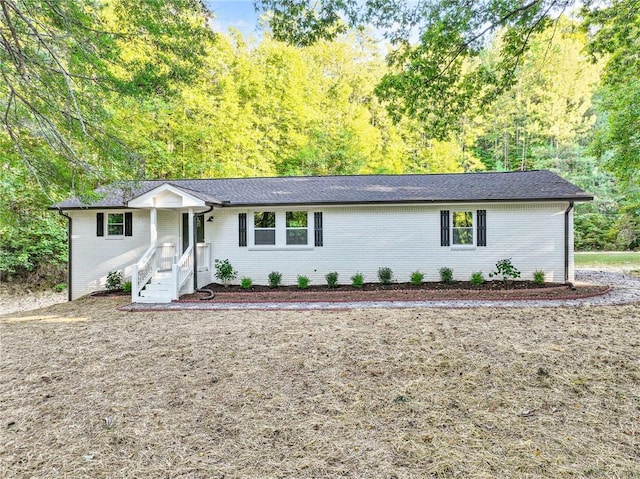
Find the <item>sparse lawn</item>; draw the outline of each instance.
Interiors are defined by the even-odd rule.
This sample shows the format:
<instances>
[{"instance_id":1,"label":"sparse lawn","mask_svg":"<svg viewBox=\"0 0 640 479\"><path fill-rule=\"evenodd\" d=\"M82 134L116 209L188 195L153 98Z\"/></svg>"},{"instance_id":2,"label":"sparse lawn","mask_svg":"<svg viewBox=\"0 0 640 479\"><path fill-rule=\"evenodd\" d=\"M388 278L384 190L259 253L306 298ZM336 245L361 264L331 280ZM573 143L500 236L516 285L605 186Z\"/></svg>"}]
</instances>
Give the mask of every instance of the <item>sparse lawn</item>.
<instances>
[{"instance_id":1,"label":"sparse lawn","mask_svg":"<svg viewBox=\"0 0 640 479\"><path fill-rule=\"evenodd\" d=\"M635 270L640 269L640 252L575 252L575 265L579 268L587 268L608 267L621 268L631 270Z\"/></svg>"},{"instance_id":2,"label":"sparse lawn","mask_svg":"<svg viewBox=\"0 0 640 479\"><path fill-rule=\"evenodd\" d=\"M120 300L91 298L20 315L0 317L0 478L144 478L393 478L455 477L474 478L640 478L640 306L523 309L309 311L126 313L114 310Z\"/></svg>"}]
</instances>

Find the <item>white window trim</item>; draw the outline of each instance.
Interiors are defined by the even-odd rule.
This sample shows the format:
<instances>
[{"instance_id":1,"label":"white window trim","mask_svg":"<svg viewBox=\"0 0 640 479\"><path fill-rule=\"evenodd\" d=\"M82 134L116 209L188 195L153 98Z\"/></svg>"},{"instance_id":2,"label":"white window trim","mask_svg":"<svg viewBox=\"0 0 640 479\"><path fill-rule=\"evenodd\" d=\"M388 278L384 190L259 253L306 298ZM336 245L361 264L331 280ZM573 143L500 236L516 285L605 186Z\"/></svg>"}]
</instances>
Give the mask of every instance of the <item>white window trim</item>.
<instances>
[{"instance_id":1,"label":"white window trim","mask_svg":"<svg viewBox=\"0 0 640 479\"><path fill-rule=\"evenodd\" d=\"M275 251L279 250L294 251L310 251L314 249L312 224L314 211L310 209L293 208L261 209L252 210L247 212L247 217L252 219L252 221L247 221L247 244L249 251ZM275 244L269 245L265 245L255 244L255 213L267 212L268 211L275 211L276 215L275 238ZM299 211L306 212L307 216L307 244L286 244L287 229L305 229L303 228L286 228L286 212Z\"/></svg>"},{"instance_id":2,"label":"white window trim","mask_svg":"<svg viewBox=\"0 0 640 479\"><path fill-rule=\"evenodd\" d=\"M475 250L477 247L477 243L476 210L459 209L455 210L451 209L450 212L450 250ZM454 233L453 235L454 227L454 213L459 212L472 212L472 244L454 244Z\"/></svg>"},{"instance_id":3,"label":"white window trim","mask_svg":"<svg viewBox=\"0 0 640 479\"><path fill-rule=\"evenodd\" d=\"M255 247L259 247L272 248L277 245L278 233L277 229L278 223L277 216L278 218L278 212L273 210L268 210L257 210L252 212L251 215L252 220L251 223L251 242ZM263 227L255 228L255 213L274 213L275 218L275 227ZM274 231L274 244L265 244L255 245L255 231Z\"/></svg>"},{"instance_id":4,"label":"white window trim","mask_svg":"<svg viewBox=\"0 0 640 479\"><path fill-rule=\"evenodd\" d=\"M105 212L104 219L104 238L108 240L123 240L125 237L125 211L112 211L108 212ZM120 213L122 216L122 235L113 235L109 233L109 215L115 215Z\"/></svg>"}]
</instances>

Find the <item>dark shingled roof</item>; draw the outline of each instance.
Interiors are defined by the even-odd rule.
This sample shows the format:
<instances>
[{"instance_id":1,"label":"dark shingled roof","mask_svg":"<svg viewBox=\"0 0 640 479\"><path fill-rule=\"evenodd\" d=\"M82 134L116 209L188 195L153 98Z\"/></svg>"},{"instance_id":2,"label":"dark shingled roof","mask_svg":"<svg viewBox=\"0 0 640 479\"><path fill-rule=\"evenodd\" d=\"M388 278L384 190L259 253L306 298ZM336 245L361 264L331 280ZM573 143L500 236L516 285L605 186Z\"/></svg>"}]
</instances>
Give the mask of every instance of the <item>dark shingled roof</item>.
<instances>
[{"instance_id":1,"label":"dark shingled roof","mask_svg":"<svg viewBox=\"0 0 640 479\"><path fill-rule=\"evenodd\" d=\"M100 208L123 208L127 201L166 183L185 190L209 204L219 204L225 206L289 205L298 204L429 203L480 202L543 201L588 201L593 199L593 195L586 193L550 171L526 171L522 172L503 172L448 174L383 175L283 177L181 180L162 180L131 182L99 189L100 199L85 204L75 197L52 206L56 209Z\"/></svg>"}]
</instances>

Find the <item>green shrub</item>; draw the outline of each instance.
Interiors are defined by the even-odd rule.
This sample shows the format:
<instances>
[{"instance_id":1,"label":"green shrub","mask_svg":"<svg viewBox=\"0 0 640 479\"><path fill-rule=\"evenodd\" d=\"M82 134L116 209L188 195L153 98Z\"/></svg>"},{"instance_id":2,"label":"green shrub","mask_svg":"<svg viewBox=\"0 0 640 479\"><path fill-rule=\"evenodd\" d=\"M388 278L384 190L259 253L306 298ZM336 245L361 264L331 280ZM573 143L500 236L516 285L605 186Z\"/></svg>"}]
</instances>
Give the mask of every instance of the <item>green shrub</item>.
<instances>
[{"instance_id":1,"label":"green shrub","mask_svg":"<svg viewBox=\"0 0 640 479\"><path fill-rule=\"evenodd\" d=\"M54 290L59 293L65 290L67 286L65 283L59 283L55 285Z\"/></svg>"},{"instance_id":2,"label":"green shrub","mask_svg":"<svg viewBox=\"0 0 640 479\"><path fill-rule=\"evenodd\" d=\"M439 272L440 278L443 283L449 284L453 282L453 271L451 268L447 267L443 267L439 269Z\"/></svg>"},{"instance_id":3,"label":"green shrub","mask_svg":"<svg viewBox=\"0 0 640 479\"><path fill-rule=\"evenodd\" d=\"M496 264L496 271L489 273L490 277L498 276L502 276L502 280L505 287L507 287L509 279L519 278L521 273L513 265L510 258L499 260Z\"/></svg>"},{"instance_id":4,"label":"green shrub","mask_svg":"<svg viewBox=\"0 0 640 479\"><path fill-rule=\"evenodd\" d=\"M391 268L387 267L381 267L378 271L378 278L380 282L381 283L387 285L392 283L393 281L393 273Z\"/></svg>"},{"instance_id":5,"label":"green shrub","mask_svg":"<svg viewBox=\"0 0 640 479\"><path fill-rule=\"evenodd\" d=\"M132 285L131 281L127 281L122 284L122 291L127 294L130 294L132 290Z\"/></svg>"},{"instance_id":6,"label":"green shrub","mask_svg":"<svg viewBox=\"0 0 640 479\"><path fill-rule=\"evenodd\" d=\"M117 271L110 271L107 276L105 285L108 290L113 291L120 290L122 287L122 276L121 272Z\"/></svg>"},{"instance_id":7,"label":"green shrub","mask_svg":"<svg viewBox=\"0 0 640 479\"><path fill-rule=\"evenodd\" d=\"M479 286L485 282L485 279L482 272L478 271L480 272L476 272L472 273L470 280L470 283L475 286Z\"/></svg>"},{"instance_id":8,"label":"green shrub","mask_svg":"<svg viewBox=\"0 0 640 479\"><path fill-rule=\"evenodd\" d=\"M351 278L352 287L357 288L362 288L364 284L364 275L361 273L355 273Z\"/></svg>"},{"instance_id":9,"label":"green shrub","mask_svg":"<svg viewBox=\"0 0 640 479\"><path fill-rule=\"evenodd\" d=\"M249 277L243 277L241 280L240 284L240 288L246 290L251 289L253 285L253 282L251 278Z\"/></svg>"},{"instance_id":10,"label":"green shrub","mask_svg":"<svg viewBox=\"0 0 640 479\"><path fill-rule=\"evenodd\" d=\"M307 276L300 275L297 279L299 289L307 289L309 286L309 279Z\"/></svg>"},{"instance_id":11,"label":"green shrub","mask_svg":"<svg viewBox=\"0 0 640 479\"><path fill-rule=\"evenodd\" d=\"M280 286L281 281L282 277L282 273L274 271L268 275L269 283L269 287L274 288L276 288Z\"/></svg>"},{"instance_id":12,"label":"green shrub","mask_svg":"<svg viewBox=\"0 0 640 479\"><path fill-rule=\"evenodd\" d=\"M336 288L338 285L338 273L336 272L329 272L325 277L327 284L329 288Z\"/></svg>"},{"instance_id":13,"label":"green shrub","mask_svg":"<svg viewBox=\"0 0 640 479\"><path fill-rule=\"evenodd\" d=\"M410 278L411 283L415 285L419 285L423 282L424 278L424 273L423 273L419 271L414 271L416 272L411 273Z\"/></svg>"},{"instance_id":14,"label":"green shrub","mask_svg":"<svg viewBox=\"0 0 640 479\"><path fill-rule=\"evenodd\" d=\"M228 259L222 260L216 259L214 264L215 268L215 277L221 281L226 287L228 282L236 277L237 273L233 268Z\"/></svg>"},{"instance_id":15,"label":"green shrub","mask_svg":"<svg viewBox=\"0 0 640 479\"><path fill-rule=\"evenodd\" d=\"M545 281L545 272L540 270L537 270L533 272L533 280L535 284L539 285L543 285Z\"/></svg>"}]
</instances>

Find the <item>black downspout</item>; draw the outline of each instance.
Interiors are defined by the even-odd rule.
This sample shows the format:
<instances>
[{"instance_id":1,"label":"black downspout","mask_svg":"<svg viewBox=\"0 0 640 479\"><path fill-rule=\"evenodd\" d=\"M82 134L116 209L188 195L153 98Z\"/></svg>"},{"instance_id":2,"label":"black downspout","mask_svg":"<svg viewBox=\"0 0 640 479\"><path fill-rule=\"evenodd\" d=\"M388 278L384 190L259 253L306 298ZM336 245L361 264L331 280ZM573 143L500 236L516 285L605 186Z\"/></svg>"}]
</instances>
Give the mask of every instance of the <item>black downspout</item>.
<instances>
[{"instance_id":1,"label":"black downspout","mask_svg":"<svg viewBox=\"0 0 640 479\"><path fill-rule=\"evenodd\" d=\"M68 297L68 301L72 301L72 238L72 218L62 212L64 211L60 209L58 211L61 216L67 218L68 222L68 233L67 237L68 241L68 262L67 281Z\"/></svg>"},{"instance_id":2,"label":"black downspout","mask_svg":"<svg viewBox=\"0 0 640 479\"><path fill-rule=\"evenodd\" d=\"M196 243L197 237L196 233L197 231L197 227L196 216L203 215L203 223L204 221L204 215L210 212L215 208L212 204L207 211L199 213L194 213L193 229L194 247L193 251L194 263L193 285L194 291L198 291L197 276L198 271L197 260L197 241Z\"/></svg>"},{"instance_id":3,"label":"black downspout","mask_svg":"<svg viewBox=\"0 0 640 479\"><path fill-rule=\"evenodd\" d=\"M568 207L565 211L565 216L564 247L564 282L569 284L569 235L570 229L569 220L569 216L574 206L574 202L570 202Z\"/></svg>"}]
</instances>

